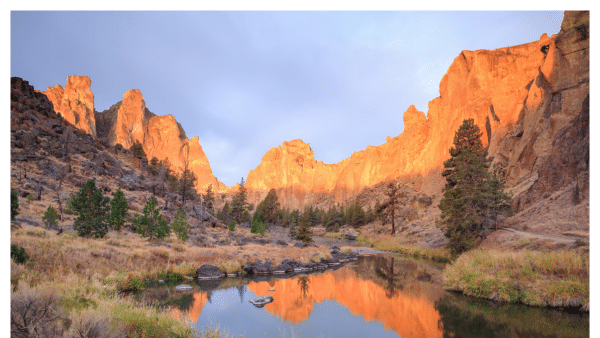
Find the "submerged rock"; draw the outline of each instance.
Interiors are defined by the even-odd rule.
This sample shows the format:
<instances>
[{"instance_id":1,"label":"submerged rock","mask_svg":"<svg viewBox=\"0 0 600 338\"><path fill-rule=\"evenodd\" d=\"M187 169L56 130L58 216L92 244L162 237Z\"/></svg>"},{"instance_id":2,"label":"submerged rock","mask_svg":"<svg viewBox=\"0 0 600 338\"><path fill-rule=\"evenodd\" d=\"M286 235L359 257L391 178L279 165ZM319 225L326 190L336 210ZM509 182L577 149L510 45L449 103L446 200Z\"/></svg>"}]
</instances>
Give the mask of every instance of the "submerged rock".
<instances>
[{"instance_id":1,"label":"submerged rock","mask_svg":"<svg viewBox=\"0 0 600 338\"><path fill-rule=\"evenodd\" d=\"M261 308L265 306L267 304L273 302L273 297L268 295L264 295L256 299L248 301L251 303L255 306L259 308Z\"/></svg>"},{"instance_id":2,"label":"submerged rock","mask_svg":"<svg viewBox=\"0 0 600 338\"><path fill-rule=\"evenodd\" d=\"M190 291L194 288L192 286L184 284L180 284L182 285L177 285L176 288L177 291Z\"/></svg>"}]
</instances>

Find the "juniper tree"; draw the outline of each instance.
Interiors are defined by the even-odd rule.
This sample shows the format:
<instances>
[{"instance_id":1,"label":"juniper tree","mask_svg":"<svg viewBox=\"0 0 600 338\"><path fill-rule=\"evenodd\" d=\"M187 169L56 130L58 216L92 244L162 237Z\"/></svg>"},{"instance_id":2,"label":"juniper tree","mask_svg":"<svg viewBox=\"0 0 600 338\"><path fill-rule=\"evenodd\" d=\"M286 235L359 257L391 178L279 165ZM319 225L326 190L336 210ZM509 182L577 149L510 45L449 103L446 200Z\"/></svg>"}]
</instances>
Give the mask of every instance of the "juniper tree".
<instances>
[{"instance_id":1,"label":"juniper tree","mask_svg":"<svg viewBox=\"0 0 600 338\"><path fill-rule=\"evenodd\" d=\"M242 177L238 192L233 198L231 208L231 217L238 223L242 223L244 220L244 211L248 209L248 204L246 200L247 198L247 192L244 185L244 181L243 177Z\"/></svg>"},{"instance_id":2,"label":"juniper tree","mask_svg":"<svg viewBox=\"0 0 600 338\"><path fill-rule=\"evenodd\" d=\"M77 216L73 225L73 229L78 232L79 236L84 237L104 237L108 231L107 216L109 209L109 198L102 196L102 190L96 187L94 180L90 179L86 183L72 198L71 203L74 211Z\"/></svg>"},{"instance_id":3,"label":"juniper tree","mask_svg":"<svg viewBox=\"0 0 600 338\"><path fill-rule=\"evenodd\" d=\"M483 146L481 139L482 134L472 118L464 121L454 136L454 145L450 150L451 157L444 163L445 171L441 174L447 179L443 198L438 206L442 211L438 227L445 232L445 236L449 239L448 247L454 256L475 247L476 236L481 236L485 230L496 224L498 214L511 213L510 206L511 199L509 195L503 192L504 183L499 180L496 172L488 172L492 158L487 156L487 151Z\"/></svg>"},{"instance_id":4,"label":"juniper tree","mask_svg":"<svg viewBox=\"0 0 600 338\"><path fill-rule=\"evenodd\" d=\"M207 211L212 215L214 215L214 194L212 190L212 184L210 184L207 188L206 192L204 196L204 204Z\"/></svg>"},{"instance_id":5,"label":"juniper tree","mask_svg":"<svg viewBox=\"0 0 600 338\"><path fill-rule=\"evenodd\" d=\"M300 223L297 228L295 238L305 243L309 243L313 242L312 235L312 233L310 229L310 218L310 214L305 212L302 216Z\"/></svg>"},{"instance_id":6,"label":"juniper tree","mask_svg":"<svg viewBox=\"0 0 600 338\"><path fill-rule=\"evenodd\" d=\"M141 216L136 215L134 221L138 233L143 237L162 239L163 238L170 234L170 228L168 224L161 214L161 207L158 207L157 201L152 195L149 200L145 204Z\"/></svg>"},{"instance_id":7,"label":"juniper tree","mask_svg":"<svg viewBox=\"0 0 600 338\"><path fill-rule=\"evenodd\" d=\"M19 213L17 210L19 208L17 192L13 189L11 187L11 220L14 220L15 218Z\"/></svg>"},{"instance_id":8,"label":"juniper tree","mask_svg":"<svg viewBox=\"0 0 600 338\"><path fill-rule=\"evenodd\" d=\"M178 238L185 242L189 238L188 233L189 223L188 225L186 214L180 206L174 218L171 226L173 230L176 234Z\"/></svg>"},{"instance_id":9,"label":"juniper tree","mask_svg":"<svg viewBox=\"0 0 600 338\"><path fill-rule=\"evenodd\" d=\"M47 227L54 228L58 225L58 220L59 216L55 208L54 209L52 205L49 205L43 216L42 220L45 222Z\"/></svg>"},{"instance_id":10,"label":"juniper tree","mask_svg":"<svg viewBox=\"0 0 600 338\"><path fill-rule=\"evenodd\" d=\"M120 230L124 224L128 214L129 207L125 196L120 187L119 187L113 196L113 199L110 201L111 209L108 219L109 225L112 229L116 230Z\"/></svg>"},{"instance_id":11,"label":"juniper tree","mask_svg":"<svg viewBox=\"0 0 600 338\"><path fill-rule=\"evenodd\" d=\"M261 218L266 222L271 223L277 223L279 218L279 209L280 205L278 199L275 189L271 189L263 200L257 207L255 214L259 214Z\"/></svg>"}]
</instances>

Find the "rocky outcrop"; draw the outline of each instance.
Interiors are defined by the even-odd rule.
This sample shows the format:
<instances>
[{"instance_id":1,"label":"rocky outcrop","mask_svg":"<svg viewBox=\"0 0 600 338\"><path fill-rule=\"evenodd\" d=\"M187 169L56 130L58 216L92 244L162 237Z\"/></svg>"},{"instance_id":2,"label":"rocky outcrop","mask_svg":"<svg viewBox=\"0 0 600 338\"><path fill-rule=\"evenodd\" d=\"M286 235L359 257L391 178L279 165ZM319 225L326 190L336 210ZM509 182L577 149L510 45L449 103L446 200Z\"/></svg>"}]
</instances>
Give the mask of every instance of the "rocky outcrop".
<instances>
[{"instance_id":1,"label":"rocky outcrop","mask_svg":"<svg viewBox=\"0 0 600 338\"><path fill-rule=\"evenodd\" d=\"M79 129L96 137L96 121L94 111L94 96L91 90L91 81L89 77L85 76L76 76L75 75L67 77L67 82L64 88L59 84L53 87L49 87L44 93L54 105L54 110L66 120Z\"/></svg>"},{"instance_id":2,"label":"rocky outcrop","mask_svg":"<svg viewBox=\"0 0 600 338\"><path fill-rule=\"evenodd\" d=\"M188 139L182 127L175 119L173 115L158 116L147 109L141 92L136 88L123 94L123 100L113 106L108 110L97 115L102 126L98 137L106 137L110 146L120 144L125 148L129 148L137 142L141 143L149 161L154 157L162 161L168 160L173 170L177 173L181 173L187 160L191 170L197 177L196 187L202 191L212 184L214 191L221 191L226 187L214 177L207 158L200 144L198 136Z\"/></svg>"},{"instance_id":3,"label":"rocky outcrop","mask_svg":"<svg viewBox=\"0 0 600 338\"><path fill-rule=\"evenodd\" d=\"M404 113L404 132L381 145L369 147L336 164L329 165L316 161L309 145L300 140L287 142L267 152L258 166L248 174L246 185L252 203L259 203L271 188L275 188L283 207L298 208L317 200L324 194L332 196L334 201L343 202L363 189L385 181L401 178L415 183L415 188L427 194L438 194L445 183L440 173L456 132L464 119L473 119L483 132L482 140L490 156L495 156L494 167L504 169L504 177L510 187L520 186L514 190L517 198L535 184L546 186L529 198L534 200L540 193L570 184L577 178L583 190L587 192L586 174L578 175L588 167L578 163L586 163L589 150L589 127L585 124L589 117L587 105L589 94L589 12L565 12L565 17L559 34L549 37L545 34L537 41L521 45L493 50L463 51L454 61L440 82L440 96L430 101L427 116L412 106ZM577 155L568 155L562 151L575 150Z\"/></svg>"}]
</instances>

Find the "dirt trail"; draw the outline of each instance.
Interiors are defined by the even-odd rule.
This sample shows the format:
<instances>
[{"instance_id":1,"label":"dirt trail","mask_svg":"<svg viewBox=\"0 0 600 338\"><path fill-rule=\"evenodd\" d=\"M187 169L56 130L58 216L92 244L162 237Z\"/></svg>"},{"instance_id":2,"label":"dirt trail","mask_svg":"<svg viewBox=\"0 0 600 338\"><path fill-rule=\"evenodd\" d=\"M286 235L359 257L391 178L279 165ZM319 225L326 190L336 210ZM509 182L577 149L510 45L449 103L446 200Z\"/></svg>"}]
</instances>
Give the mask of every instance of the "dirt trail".
<instances>
[{"instance_id":1,"label":"dirt trail","mask_svg":"<svg viewBox=\"0 0 600 338\"><path fill-rule=\"evenodd\" d=\"M526 232L516 230L509 228L500 228L497 230L502 230L511 232L525 236L536 237L536 238L552 240L556 241L563 242L573 243L578 240L582 241L586 243L589 243L589 239L581 238L577 238L573 239L562 237L558 237L543 235Z\"/></svg>"}]
</instances>

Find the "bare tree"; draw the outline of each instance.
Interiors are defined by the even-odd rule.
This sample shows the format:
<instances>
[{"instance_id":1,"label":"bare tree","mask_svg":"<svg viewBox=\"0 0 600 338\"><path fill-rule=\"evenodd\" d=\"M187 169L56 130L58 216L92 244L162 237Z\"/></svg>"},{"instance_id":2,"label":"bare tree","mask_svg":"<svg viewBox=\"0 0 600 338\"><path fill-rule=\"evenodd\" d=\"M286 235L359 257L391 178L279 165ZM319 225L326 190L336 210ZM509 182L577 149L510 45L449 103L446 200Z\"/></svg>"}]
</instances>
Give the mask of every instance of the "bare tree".
<instances>
[{"instance_id":1,"label":"bare tree","mask_svg":"<svg viewBox=\"0 0 600 338\"><path fill-rule=\"evenodd\" d=\"M54 178L56 182L53 185L53 189L55 193L56 202L57 202L60 214L60 219L62 223L63 219L63 204L64 196L62 193L62 185L64 180L66 176L65 170L62 168L54 167L50 175L50 176Z\"/></svg>"}]
</instances>

